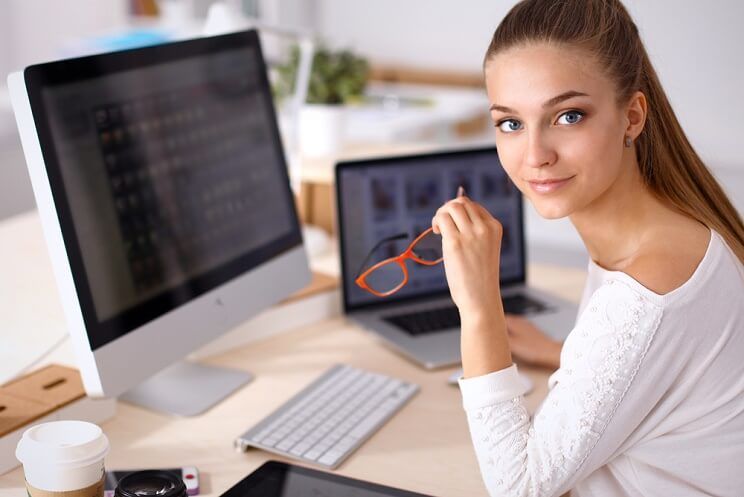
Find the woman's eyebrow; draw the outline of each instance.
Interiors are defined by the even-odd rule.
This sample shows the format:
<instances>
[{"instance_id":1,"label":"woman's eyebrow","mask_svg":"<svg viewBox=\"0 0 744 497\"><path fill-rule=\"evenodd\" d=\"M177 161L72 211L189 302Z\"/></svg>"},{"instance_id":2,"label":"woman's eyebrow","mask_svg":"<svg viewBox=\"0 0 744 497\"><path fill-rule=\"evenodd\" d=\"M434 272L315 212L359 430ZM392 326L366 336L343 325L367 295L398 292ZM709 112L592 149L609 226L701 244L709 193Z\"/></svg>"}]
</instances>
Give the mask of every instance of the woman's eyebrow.
<instances>
[{"instance_id":1,"label":"woman's eyebrow","mask_svg":"<svg viewBox=\"0 0 744 497\"><path fill-rule=\"evenodd\" d=\"M583 96L589 96L588 94L574 90L570 90L553 97L545 102L542 106L544 108L549 108L563 101L574 97ZM497 110L506 113L516 113L516 111L508 107L502 106L497 104L493 104L489 109L489 111Z\"/></svg>"}]
</instances>

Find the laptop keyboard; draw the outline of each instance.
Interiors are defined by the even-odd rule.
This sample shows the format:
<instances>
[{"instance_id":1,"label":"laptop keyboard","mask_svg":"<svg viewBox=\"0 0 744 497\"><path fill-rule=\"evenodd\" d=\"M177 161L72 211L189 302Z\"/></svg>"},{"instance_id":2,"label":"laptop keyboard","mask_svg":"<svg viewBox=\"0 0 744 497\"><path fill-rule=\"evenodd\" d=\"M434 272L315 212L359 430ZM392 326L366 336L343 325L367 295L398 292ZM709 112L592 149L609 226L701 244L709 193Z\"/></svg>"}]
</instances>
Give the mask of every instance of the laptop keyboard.
<instances>
[{"instance_id":1,"label":"laptop keyboard","mask_svg":"<svg viewBox=\"0 0 744 497\"><path fill-rule=\"evenodd\" d=\"M389 316L382 319L414 336L456 328L460 326L459 314L455 305L433 309ZM518 294L503 298L504 309L506 313L522 315L523 314L541 312L549 309L546 305L539 301L522 294Z\"/></svg>"}]
</instances>

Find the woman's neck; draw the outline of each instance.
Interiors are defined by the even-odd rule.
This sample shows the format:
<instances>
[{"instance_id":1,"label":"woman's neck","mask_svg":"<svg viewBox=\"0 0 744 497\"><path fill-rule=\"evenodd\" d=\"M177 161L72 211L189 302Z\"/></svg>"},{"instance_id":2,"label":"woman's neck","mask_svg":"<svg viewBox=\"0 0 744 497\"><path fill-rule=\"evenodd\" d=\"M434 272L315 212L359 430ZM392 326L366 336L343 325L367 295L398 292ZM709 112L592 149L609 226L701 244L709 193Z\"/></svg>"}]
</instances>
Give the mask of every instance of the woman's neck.
<instances>
[{"instance_id":1,"label":"woman's neck","mask_svg":"<svg viewBox=\"0 0 744 497\"><path fill-rule=\"evenodd\" d=\"M629 173L620 176L612 186L597 199L580 211L574 213L569 217L582 238L592 260L602 267L609 270L621 270L628 266L649 242L653 240L653 235L660 223L677 214L660 202L648 189L644 184L637 166L633 164L628 166Z\"/></svg>"}]
</instances>

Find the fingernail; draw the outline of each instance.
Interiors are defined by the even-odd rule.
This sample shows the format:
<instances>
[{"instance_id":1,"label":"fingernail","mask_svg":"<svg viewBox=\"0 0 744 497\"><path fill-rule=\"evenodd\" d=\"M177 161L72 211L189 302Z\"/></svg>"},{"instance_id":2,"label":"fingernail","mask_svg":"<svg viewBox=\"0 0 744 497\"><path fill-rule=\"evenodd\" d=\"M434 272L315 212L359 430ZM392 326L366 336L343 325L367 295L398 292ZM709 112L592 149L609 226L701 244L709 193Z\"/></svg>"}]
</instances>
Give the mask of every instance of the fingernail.
<instances>
[{"instance_id":1,"label":"fingernail","mask_svg":"<svg viewBox=\"0 0 744 497\"><path fill-rule=\"evenodd\" d=\"M458 188L457 193L457 197L461 197L465 195L465 190L463 186L461 184Z\"/></svg>"}]
</instances>

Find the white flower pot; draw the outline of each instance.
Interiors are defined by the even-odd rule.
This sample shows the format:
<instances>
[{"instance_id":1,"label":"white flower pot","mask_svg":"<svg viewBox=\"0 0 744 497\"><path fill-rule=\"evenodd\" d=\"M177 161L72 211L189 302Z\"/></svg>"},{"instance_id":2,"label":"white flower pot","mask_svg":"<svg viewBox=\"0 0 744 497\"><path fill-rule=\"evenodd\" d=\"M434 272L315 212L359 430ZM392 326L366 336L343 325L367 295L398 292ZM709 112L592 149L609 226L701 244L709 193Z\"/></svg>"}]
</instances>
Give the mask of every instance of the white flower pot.
<instances>
[{"instance_id":1,"label":"white flower pot","mask_svg":"<svg viewBox=\"0 0 744 497\"><path fill-rule=\"evenodd\" d=\"M345 110L343 105L331 105L307 104L301 109L299 119L299 147L302 155L314 157L334 155L339 152L343 144L343 136L345 116Z\"/></svg>"}]
</instances>

